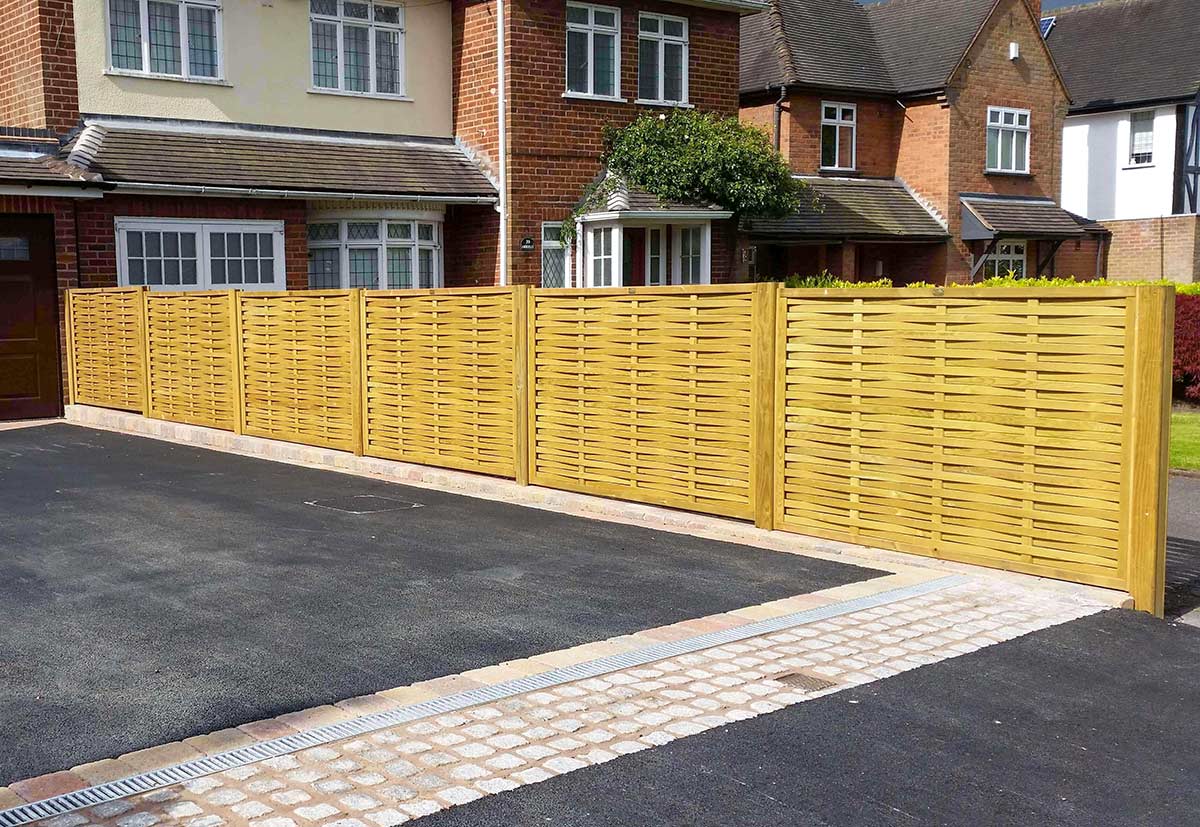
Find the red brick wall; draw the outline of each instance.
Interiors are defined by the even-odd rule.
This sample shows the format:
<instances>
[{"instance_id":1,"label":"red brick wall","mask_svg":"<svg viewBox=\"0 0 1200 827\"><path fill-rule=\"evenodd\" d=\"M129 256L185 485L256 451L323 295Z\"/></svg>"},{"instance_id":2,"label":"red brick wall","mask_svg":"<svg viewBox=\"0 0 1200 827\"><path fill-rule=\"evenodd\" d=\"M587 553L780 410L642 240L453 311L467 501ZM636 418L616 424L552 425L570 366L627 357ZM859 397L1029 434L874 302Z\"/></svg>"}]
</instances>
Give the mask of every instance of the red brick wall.
<instances>
[{"instance_id":1,"label":"red brick wall","mask_svg":"<svg viewBox=\"0 0 1200 827\"><path fill-rule=\"evenodd\" d=\"M738 16L732 13L652 1L609 3L621 7L620 81L622 95L629 103L565 99L565 4L560 0L523 0L508 5L509 25L509 211L510 273L514 284L540 282L540 223L565 219L599 171L603 126L627 124L643 111L662 112L661 108L644 108L633 105L637 82L637 14L639 10L662 12L689 18L689 101L700 110L737 115ZM714 231L713 281L729 277L730 248L718 252ZM522 252L518 247L523 237L534 238L534 251Z\"/></svg>"},{"instance_id":2,"label":"red brick wall","mask_svg":"<svg viewBox=\"0 0 1200 827\"><path fill-rule=\"evenodd\" d=\"M1167 279L1180 283L1192 283L1200 280L1200 215L1181 215L1157 218L1105 221L1104 225L1112 234L1108 265L1108 276L1113 279Z\"/></svg>"},{"instance_id":3,"label":"red brick wall","mask_svg":"<svg viewBox=\"0 0 1200 827\"><path fill-rule=\"evenodd\" d=\"M785 105L783 134L786 138L787 148L785 155L793 172L816 174L820 168L822 103L826 100L857 104L857 172L869 177L893 177L896 173L899 128L902 111L894 102L853 96L829 96L792 94Z\"/></svg>"},{"instance_id":4,"label":"red brick wall","mask_svg":"<svg viewBox=\"0 0 1200 827\"><path fill-rule=\"evenodd\" d=\"M75 74L75 38L71 0L3 0L0 4L0 125L68 131L78 120L78 101Z\"/></svg>"},{"instance_id":5,"label":"red brick wall","mask_svg":"<svg viewBox=\"0 0 1200 827\"><path fill-rule=\"evenodd\" d=\"M1066 241L1058 249L1054 256L1053 261L1044 268L1045 274L1052 274L1058 277L1074 276L1077 280L1091 280L1097 278L1097 253L1101 252L1099 276L1104 277L1106 256L1100 249L1100 241L1092 236L1084 239ZM1031 260L1035 252L1039 261L1049 251L1046 242L1030 244L1031 250L1030 254ZM1030 268L1036 265L1038 261L1032 261Z\"/></svg>"},{"instance_id":6,"label":"red brick wall","mask_svg":"<svg viewBox=\"0 0 1200 827\"><path fill-rule=\"evenodd\" d=\"M116 217L143 217L253 220L283 220L285 224L285 257L286 281L288 289L303 289L307 287L307 240L304 202L299 201L119 195L108 195L102 199L82 202L78 205L79 269L83 287L117 285L117 260L115 222Z\"/></svg>"},{"instance_id":7,"label":"red brick wall","mask_svg":"<svg viewBox=\"0 0 1200 827\"><path fill-rule=\"evenodd\" d=\"M443 230L444 266L444 284L448 287L463 287L489 285L497 283L496 273L499 237L499 214L493 206L450 205L447 209Z\"/></svg>"},{"instance_id":8,"label":"red brick wall","mask_svg":"<svg viewBox=\"0 0 1200 827\"><path fill-rule=\"evenodd\" d=\"M955 199L960 192L970 192L1057 197L1060 183L1061 138L1068 100L1042 42L1036 19L1026 10L1026 0L1003 0L991 17L947 90L950 118L949 191ZM1030 169L1029 175L999 175L986 173L986 109L992 105L1022 108L1031 110ZM951 245L948 271L951 280L966 280L971 268L968 247L961 242ZM947 216L953 238L959 238L961 214L956 204L951 204ZM1009 42L1020 43L1020 59L1009 60Z\"/></svg>"}]
</instances>

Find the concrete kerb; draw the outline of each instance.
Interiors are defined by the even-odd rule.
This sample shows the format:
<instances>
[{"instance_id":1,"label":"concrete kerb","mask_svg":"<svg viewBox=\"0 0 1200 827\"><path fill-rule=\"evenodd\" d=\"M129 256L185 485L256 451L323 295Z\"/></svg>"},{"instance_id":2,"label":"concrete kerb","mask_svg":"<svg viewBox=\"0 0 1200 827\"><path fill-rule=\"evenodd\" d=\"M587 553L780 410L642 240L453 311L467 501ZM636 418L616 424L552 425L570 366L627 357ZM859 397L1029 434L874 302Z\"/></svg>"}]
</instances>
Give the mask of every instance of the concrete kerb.
<instances>
[{"instance_id":1,"label":"concrete kerb","mask_svg":"<svg viewBox=\"0 0 1200 827\"><path fill-rule=\"evenodd\" d=\"M898 574L909 573L922 580L932 572L971 575L1057 592L1116 607L1131 606L1131 598L1123 592L976 566L784 532L764 530L736 520L534 486L520 486L514 480L356 455L346 452L233 433L210 428L151 419L138 414L82 405L67 405L64 418L67 423L258 458L321 469L593 519L619 523L849 564L882 569Z\"/></svg>"}]
</instances>

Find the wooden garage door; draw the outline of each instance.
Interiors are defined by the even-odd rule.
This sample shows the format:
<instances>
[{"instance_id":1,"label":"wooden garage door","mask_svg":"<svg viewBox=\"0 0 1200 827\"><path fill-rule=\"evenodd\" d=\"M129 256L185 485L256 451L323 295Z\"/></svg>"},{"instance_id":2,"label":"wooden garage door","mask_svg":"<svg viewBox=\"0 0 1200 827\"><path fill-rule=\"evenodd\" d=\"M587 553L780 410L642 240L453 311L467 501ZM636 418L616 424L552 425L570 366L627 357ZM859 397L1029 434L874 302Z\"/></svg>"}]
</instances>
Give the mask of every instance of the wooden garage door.
<instances>
[{"instance_id":1,"label":"wooden garage door","mask_svg":"<svg viewBox=\"0 0 1200 827\"><path fill-rule=\"evenodd\" d=\"M0 215L0 420L55 416L61 412L61 390L58 345L56 280L54 261L52 218Z\"/></svg>"}]
</instances>

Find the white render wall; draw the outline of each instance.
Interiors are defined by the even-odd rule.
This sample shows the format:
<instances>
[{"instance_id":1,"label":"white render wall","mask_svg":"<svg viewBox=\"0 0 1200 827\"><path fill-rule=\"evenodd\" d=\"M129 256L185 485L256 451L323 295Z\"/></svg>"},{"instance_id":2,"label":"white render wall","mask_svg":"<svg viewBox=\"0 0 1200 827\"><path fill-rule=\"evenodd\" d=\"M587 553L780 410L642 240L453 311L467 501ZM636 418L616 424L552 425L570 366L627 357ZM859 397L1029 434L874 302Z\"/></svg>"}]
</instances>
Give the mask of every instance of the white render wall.
<instances>
[{"instance_id":1,"label":"white render wall","mask_svg":"<svg viewBox=\"0 0 1200 827\"><path fill-rule=\"evenodd\" d=\"M1155 108L1153 164L1141 167L1131 167L1129 162L1130 134L1130 115L1140 109L1072 116L1066 119L1064 128L1061 203L1064 209L1094 220L1130 219L1154 217L1172 214L1176 135L1176 106Z\"/></svg>"}]
</instances>

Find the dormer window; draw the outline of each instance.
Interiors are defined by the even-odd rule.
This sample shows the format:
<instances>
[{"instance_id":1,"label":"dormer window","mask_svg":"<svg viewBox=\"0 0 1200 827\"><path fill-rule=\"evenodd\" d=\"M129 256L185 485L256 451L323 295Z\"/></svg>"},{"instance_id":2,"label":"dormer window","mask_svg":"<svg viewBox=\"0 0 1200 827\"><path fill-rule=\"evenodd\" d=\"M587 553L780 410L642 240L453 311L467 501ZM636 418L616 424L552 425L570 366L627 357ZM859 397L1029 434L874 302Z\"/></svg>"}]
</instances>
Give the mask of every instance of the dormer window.
<instances>
[{"instance_id":1,"label":"dormer window","mask_svg":"<svg viewBox=\"0 0 1200 827\"><path fill-rule=\"evenodd\" d=\"M116 73L134 73L167 78L213 80L221 77L220 30L220 0L108 0L109 56L110 69Z\"/></svg>"},{"instance_id":2,"label":"dormer window","mask_svg":"<svg viewBox=\"0 0 1200 827\"><path fill-rule=\"evenodd\" d=\"M312 81L313 91L325 91L364 95L398 97L404 95L404 10L400 5L352 0L310 0Z\"/></svg>"},{"instance_id":3,"label":"dormer window","mask_svg":"<svg viewBox=\"0 0 1200 827\"><path fill-rule=\"evenodd\" d=\"M854 170L856 166L856 105L850 103L822 102L821 134L821 168L828 170Z\"/></svg>"}]
</instances>

